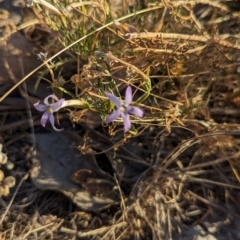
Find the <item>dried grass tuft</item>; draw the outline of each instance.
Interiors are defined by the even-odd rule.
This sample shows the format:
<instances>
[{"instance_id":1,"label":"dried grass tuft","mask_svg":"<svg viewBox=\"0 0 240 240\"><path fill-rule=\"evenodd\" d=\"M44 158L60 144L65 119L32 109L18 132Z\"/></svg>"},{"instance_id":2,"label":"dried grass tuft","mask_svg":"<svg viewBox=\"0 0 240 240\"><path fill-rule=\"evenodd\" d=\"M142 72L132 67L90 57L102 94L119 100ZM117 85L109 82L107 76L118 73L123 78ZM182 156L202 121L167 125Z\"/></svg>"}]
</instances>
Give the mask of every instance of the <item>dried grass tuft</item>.
<instances>
[{"instance_id":1,"label":"dried grass tuft","mask_svg":"<svg viewBox=\"0 0 240 240\"><path fill-rule=\"evenodd\" d=\"M89 2L85 1L73 6L72 1L65 0L63 6L56 5L55 1L50 1L61 14L53 14L44 10L43 6L34 9L45 24L57 31L63 46L73 45L71 49L78 55L78 60L89 60L78 72L71 76L71 82L75 87L75 96L85 98L92 107L92 112L88 115L86 110L72 111L70 115L73 121L79 123L88 123L88 117L97 112L103 119L109 109L103 104L104 98L99 91L123 89L128 85L133 85L137 104L145 110L145 118L131 120L135 127L135 135L124 135L120 132L121 120L115 122L107 128L85 127L83 146L90 149L98 150L97 155L106 154L116 176L116 180L121 199L120 207L111 208L96 215L76 211L70 202L66 203L58 194L38 192L29 182L24 182L12 199L1 200L1 213L4 217L0 230L2 239L11 239L17 236L23 239L77 239L119 239L173 239L182 233L186 227L200 225L206 229L205 223L219 214L225 219L239 216L240 165L239 158L240 153L239 136L239 75L240 63L239 58L240 48L238 35L240 18L239 12L231 10L226 1L168 1L145 3L144 8L107 24L110 20L111 5L104 1ZM78 44L71 44L79 39Z\"/></svg>"}]
</instances>

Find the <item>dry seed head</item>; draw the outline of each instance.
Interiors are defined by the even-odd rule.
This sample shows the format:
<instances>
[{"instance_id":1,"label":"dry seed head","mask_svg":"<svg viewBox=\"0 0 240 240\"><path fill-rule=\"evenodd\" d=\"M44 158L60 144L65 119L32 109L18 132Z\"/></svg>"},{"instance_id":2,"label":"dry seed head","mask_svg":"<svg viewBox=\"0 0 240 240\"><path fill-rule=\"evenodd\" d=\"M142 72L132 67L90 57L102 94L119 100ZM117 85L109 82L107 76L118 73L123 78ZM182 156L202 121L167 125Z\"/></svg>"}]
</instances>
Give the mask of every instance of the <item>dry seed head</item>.
<instances>
[{"instance_id":1,"label":"dry seed head","mask_svg":"<svg viewBox=\"0 0 240 240\"><path fill-rule=\"evenodd\" d=\"M0 196L8 196L10 192L9 189L9 187L5 185L6 186L0 186Z\"/></svg>"},{"instance_id":2,"label":"dry seed head","mask_svg":"<svg viewBox=\"0 0 240 240\"><path fill-rule=\"evenodd\" d=\"M177 63L172 63L174 64L170 65L170 70L169 68L170 73L174 76L179 76L183 74L186 70L185 66L184 68L184 63L182 62L175 62Z\"/></svg>"},{"instance_id":3,"label":"dry seed head","mask_svg":"<svg viewBox=\"0 0 240 240\"><path fill-rule=\"evenodd\" d=\"M140 229L141 227L141 222L139 218L136 220L136 227Z\"/></svg>"},{"instance_id":4,"label":"dry seed head","mask_svg":"<svg viewBox=\"0 0 240 240\"><path fill-rule=\"evenodd\" d=\"M4 179L4 173L1 169L0 171L0 181L1 183Z\"/></svg>"},{"instance_id":5,"label":"dry seed head","mask_svg":"<svg viewBox=\"0 0 240 240\"><path fill-rule=\"evenodd\" d=\"M77 86L81 88L82 86L83 88L84 82L82 78L81 75L77 74L76 74L71 77L71 81Z\"/></svg>"},{"instance_id":6,"label":"dry seed head","mask_svg":"<svg viewBox=\"0 0 240 240\"><path fill-rule=\"evenodd\" d=\"M14 168L14 164L10 161L6 161L8 162L5 164L6 169L8 170L12 170Z\"/></svg>"},{"instance_id":7,"label":"dry seed head","mask_svg":"<svg viewBox=\"0 0 240 240\"><path fill-rule=\"evenodd\" d=\"M5 186L8 186L10 188L14 187L16 183L16 181L15 177L11 176L6 177L3 181L3 185Z\"/></svg>"},{"instance_id":8,"label":"dry seed head","mask_svg":"<svg viewBox=\"0 0 240 240\"><path fill-rule=\"evenodd\" d=\"M2 165L6 164L7 160L7 158L6 154L5 154L1 152L2 148L2 145L0 143L0 165Z\"/></svg>"},{"instance_id":9,"label":"dry seed head","mask_svg":"<svg viewBox=\"0 0 240 240\"><path fill-rule=\"evenodd\" d=\"M135 231L135 239L140 239L140 235L139 232Z\"/></svg>"}]
</instances>

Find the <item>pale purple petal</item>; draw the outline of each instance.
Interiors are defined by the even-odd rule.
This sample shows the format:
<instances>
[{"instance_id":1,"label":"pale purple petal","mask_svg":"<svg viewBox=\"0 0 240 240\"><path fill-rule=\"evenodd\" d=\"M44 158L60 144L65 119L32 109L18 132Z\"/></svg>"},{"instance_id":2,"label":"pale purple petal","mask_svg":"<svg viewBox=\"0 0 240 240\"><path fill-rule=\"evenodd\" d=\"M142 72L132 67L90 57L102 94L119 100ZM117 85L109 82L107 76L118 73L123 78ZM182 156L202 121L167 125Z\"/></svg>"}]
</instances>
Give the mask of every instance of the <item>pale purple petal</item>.
<instances>
[{"instance_id":1,"label":"pale purple petal","mask_svg":"<svg viewBox=\"0 0 240 240\"><path fill-rule=\"evenodd\" d=\"M65 129L61 128L63 129L57 129L55 126L55 121L54 116L52 113L49 117L49 120L51 124L53 129L56 131L61 131Z\"/></svg>"},{"instance_id":2,"label":"pale purple petal","mask_svg":"<svg viewBox=\"0 0 240 240\"><path fill-rule=\"evenodd\" d=\"M48 106L52 104L50 103L49 102L49 98L51 98L55 100L55 101L59 101L59 99L53 94L48 96L44 99L44 104Z\"/></svg>"},{"instance_id":3,"label":"pale purple petal","mask_svg":"<svg viewBox=\"0 0 240 240\"><path fill-rule=\"evenodd\" d=\"M118 109L116 110L106 118L105 122L108 123L114 121L121 113L120 109Z\"/></svg>"},{"instance_id":4,"label":"pale purple petal","mask_svg":"<svg viewBox=\"0 0 240 240\"><path fill-rule=\"evenodd\" d=\"M46 123L46 122L50 116L51 114L46 111L47 112L44 112L42 116L41 121L40 121L42 126L45 127Z\"/></svg>"},{"instance_id":5,"label":"pale purple petal","mask_svg":"<svg viewBox=\"0 0 240 240\"><path fill-rule=\"evenodd\" d=\"M140 109L140 108L132 106L130 106L127 108L127 112L130 114L135 115L139 117L143 117L144 113L143 110Z\"/></svg>"},{"instance_id":6,"label":"pale purple petal","mask_svg":"<svg viewBox=\"0 0 240 240\"><path fill-rule=\"evenodd\" d=\"M63 99L61 99L58 101L52 104L51 103L51 108L53 112L55 112L60 109L62 105L65 100L66 99L61 98Z\"/></svg>"},{"instance_id":7,"label":"pale purple petal","mask_svg":"<svg viewBox=\"0 0 240 240\"><path fill-rule=\"evenodd\" d=\"M47 107L45 104L39 104L39 102L38 102L34 104L35 109L42 112L42 111L46 111Z\"/></svg>"},{"instance_id":8,"label":"pale purple petal","mask_svg":"<svg viewBox=\"0 0 240 240\"><path fill-rule=\"evenodd\" d=\"M132 90L131 86L128 86L125 92L125 101L126 105L129 105L132 101Z\"/></svg>"},{"instance_id":9,"label":"pale purple petal","mask_svg":"<svg viewBox=\"0 0 240 240\"><path fill-rule=\"evenodd\" d=\"M113 102L117 108L120 108L121 106L121 101L115 96L107 92L105 92L105 94L111 102Z\"/></svg>"},{"instance_id":10,"label":"pale purple petal","mask_svg":"<svg viewBox=\"0 0 240 240\"><path fill-rule=\"evenodd\" d=\"M127 132L128 132L131 126L130 118L129 114L127 114L121 113L122 118L123 116L124 122L124 131Z\"/></svg>"},{"instance_id":11,"label":"pale purple petal","mask_svg":"<svg viewBox=\"0 0 240 240\"><path fill-rule=\"evenodd\" d=\"M65 129L63 128L59 129L54 126L51 127L56 131L63 131Z\"/></svg>"}]
</instances>

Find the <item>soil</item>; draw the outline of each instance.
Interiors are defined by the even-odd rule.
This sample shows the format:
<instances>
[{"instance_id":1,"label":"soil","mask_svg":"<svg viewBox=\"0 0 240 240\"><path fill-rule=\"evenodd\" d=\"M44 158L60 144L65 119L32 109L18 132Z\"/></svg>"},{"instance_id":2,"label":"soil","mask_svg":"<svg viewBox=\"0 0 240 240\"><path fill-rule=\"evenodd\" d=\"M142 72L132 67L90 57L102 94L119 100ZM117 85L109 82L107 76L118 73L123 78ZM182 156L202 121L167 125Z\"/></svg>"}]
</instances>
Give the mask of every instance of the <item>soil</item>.
<instances>
[{"instance_id":1,"label":"soil","mask_svg":"<svg viewBox=\"0 0 240 240\"><path fill-rule=\"evenodd\" d=\"M53 93L59 94L52 82L61 77L67 82L65 86L68 92L75 94L73 83L86 90L95 87L92 80L100 77L108 80L106 73L101 68L107 61L100 59L96 66L92 54L79 60L74 49L68 49L54 59L60 66L50 71L44 66L35 71L42 63L37 54L47 52L51 57L64 48L58 38L60 33L52 29L42 20L43 16L33 9L26 7L25 1L3 0L0 4L0 10L9 17L0 19L1 36L0 43L0 98L23 78L28 76L26 80L0 101L0 143L4 146L0 155L0 168L4 175L0 185L0 239L10 240L41 239L188 239L230 240L240 239L240 226L239 127L239 56L240 50L236 34L239 30L240 15L236 3L230 0L229 6L223 1L215 4L207 2L193 6L184 2L182 12L177 12L177 2L171 1L161 8L164 18L160 18L158 24L150 25L159 17L155 11L148 15L144 15L147 21L141 22L148 31L140 31L136 21L123 24L116 23L116 37L125 41L113 45L120 61L111 62L112 74L118 84L121 93L132 66L144 72L150 71L153 95L162 98L158 107L153 107L157 98L148 99L140 106L153 105L152 109L146 108L146 115L151 115L159 106L164 116L160 122L158 115L142 125L138 134L126 135L118 125L105 126L98 111L84 111L77 109L60 112L56 118L56 124L60 124L65 130L61 132L54 132L49 124L44 128L40 122L41 116L32 105ZM156 1L109 1L111 18L115 19L143 8L156 7ZM177 50L170 39L168 44L158 37L149 39L145 36L151 32L163 31L168 28L175 29L182 44ZM180 18L189 8L193 9L194 28L199 30L199 37L196 42L181 38L182 34L187 34L192 23L184 22L187 18ZM94 74L86 86L72 79L78 75L79 65L82 72ZM208 34L215 36L220 35L222 41L209 43ZM130 49L136 52L136 56L122 57L125 50ZM6 179L12 175L16 182L13 186L8 185ZM222 12L226 11L230 20L223 20ZM166 58L158 52L164 51L172 53ZM174 24L176 19L181 29L180 34ZM104 38L101 50L107 50ZM177 106L186 107L183 114ZM3 156L7 156L7 163L2 163ZM162 37L169 37L169 32L165 31ZM144 91L137 92L136 96L143 96ZM124 39L125 34L129 34L130 39ZM34 23L28 27L23 27L30 22ZM193 40L195 33L189 33ZM170 58L175 50L177 55ZM64 92L66 99L71 98ZM146 46L147 52L141 52Z\"/></svg>"}]
</instances>

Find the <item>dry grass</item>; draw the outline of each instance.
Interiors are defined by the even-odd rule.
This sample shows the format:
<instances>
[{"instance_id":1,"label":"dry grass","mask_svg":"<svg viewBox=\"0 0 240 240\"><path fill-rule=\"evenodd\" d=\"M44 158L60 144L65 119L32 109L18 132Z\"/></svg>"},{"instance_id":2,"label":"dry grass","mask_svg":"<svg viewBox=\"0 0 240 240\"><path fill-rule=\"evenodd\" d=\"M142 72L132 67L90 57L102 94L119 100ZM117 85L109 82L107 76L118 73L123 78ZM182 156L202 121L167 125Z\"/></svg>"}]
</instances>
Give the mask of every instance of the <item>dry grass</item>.
<instances>
[{"instance_id":1,"label":"dry grass","mask_svg":"<svg viewBox=\"0 0 240 240\"><path fill-rule=\"evenodd\" d=\"M72 44L71 48L80 66L77 73L71 77L71 88L57 84L54 69L51 64L47 65L53 79L49 80L54 91L64 89L65 93L87 100L91 109L103 118L111 112L102 94L104 90L124 89L128 85L134 86L136 103L145 110L144 119L132 119L135 129L130 134L122 135L122 120L117 121L107 127L99 127L93 129L85 125L84 146L97 150L108 157L118 183L118 189L121 194L121 204L95 214L80 211L70 202L57 193L38 191L27 179L25 173L29 167L26 163L20 163L17 174L19 185L9 197L1 199L1 220L0 225L1 239L152 239L173 239L182 233L186 226L204 225L204 221L220 211L225 218L234 218L239 216L240 165L239 160L240 151L239 110L239 80L240 62L239 28L240 14L229 9L223 1L206 1L196 6L196 1L163 1L157 4L152 3L136 12L125 16L126 24L119 21L108 23L111 17L101 1L96 1L93 6L88 6L86 2L74 7L71 17L71 26L67 24L69 20L69 15L41 13L42 6L36 11L39 17L51 28L58 31L61 43L66 47ZM71 111L70 115L72 122L88 124L93 116L86 109ZM11 159L11 154L15 156L14 148L25 150L26 146L16 144L17 140L6 145ZM55 5L60 12L66 9L70 2L66 2L65 7ZM17 134L6 132L3 139L6 144L10 139L7 134ZM132 176L123 173L134 169L136 175ZM24 159L20 152L19 159L15 159L15 164ZM50 59L44 62L45 66Z\"/></svg>"}]
</instances>

